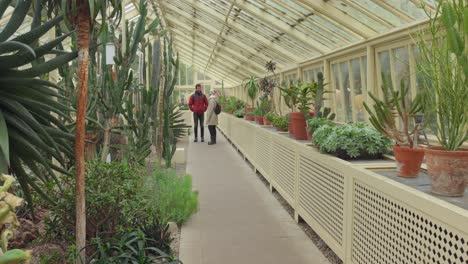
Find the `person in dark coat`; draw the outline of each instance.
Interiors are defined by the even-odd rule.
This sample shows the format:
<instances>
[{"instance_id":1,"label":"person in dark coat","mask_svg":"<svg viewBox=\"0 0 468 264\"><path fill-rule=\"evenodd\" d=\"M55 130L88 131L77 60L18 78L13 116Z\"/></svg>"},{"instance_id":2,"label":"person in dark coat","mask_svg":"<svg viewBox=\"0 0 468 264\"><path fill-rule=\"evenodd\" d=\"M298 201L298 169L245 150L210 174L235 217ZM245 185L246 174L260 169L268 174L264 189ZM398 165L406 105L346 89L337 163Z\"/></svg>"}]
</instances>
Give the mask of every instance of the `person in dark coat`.
<instances>
[{"instance_id":1,"label":"person in dark coat","mask_svg":"<svg viewBox=\"0 0 468 264\"><path fill-rule=\"evenodd\" d=\"M208 107L208 100L206 96L202 93L202 89L201 84L196 84L195 88L196 90L194 94L190 96L189 103L189 107L192 112L193 112L194 124L194 138L195 136L194 142L198 142L198 123L200 126L201 138L201 142L204 142L204 114Z\"/></svg>"}]
</instances>

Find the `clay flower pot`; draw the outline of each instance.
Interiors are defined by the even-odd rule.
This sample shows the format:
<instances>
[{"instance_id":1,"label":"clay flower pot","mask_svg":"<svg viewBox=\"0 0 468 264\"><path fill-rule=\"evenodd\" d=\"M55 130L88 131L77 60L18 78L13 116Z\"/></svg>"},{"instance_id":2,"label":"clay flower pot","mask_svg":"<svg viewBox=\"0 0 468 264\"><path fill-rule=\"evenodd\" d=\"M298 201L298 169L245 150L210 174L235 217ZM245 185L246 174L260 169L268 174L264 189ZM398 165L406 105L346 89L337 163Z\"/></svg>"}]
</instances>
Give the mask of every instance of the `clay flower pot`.
<instances>
[{"instance_id":1,"label":"clay flower pot","mask_svg":"<svg viewBox=\"0 0 468 264\"><path fill-rule=\"evenodd\" d=\"M393 146L394 154L397 164L397 175L401 177L409 178L413 178L418 176L420 169L424 156L424 149L420 148L402 148L396 145Z\"/></svg>"},{"instance_id":2,"label":"clay flower pot","mask_svg":"<svg viewBox=\"0 0 468 264\"><path fill-rule=\"evenodd\" d=\"M466 184L465 182L468 174L468 150L450 151L446 151L441 148L427 148L425 151L427 167L428 173L432 180L432 187L431 191L435 194L443 196L456 197L463 196L465 190Z\"/></svg>"},{"instance_id":3,"label":"clay flower pot","mask_svg":"<svg viewBox=\"0 0 468 264\"><path fill-rule=\"evenodd\" d=\"M292 124L292 123L290 120L288 123L288 130L290 135L294 135Z\"/></svg>"},{"instance_id":4,"label":"clay flower pot","mask_svg":"<svg viewBox=\"0 0 468 264\"><path fill-rule=\"evenodd\" d=\"M264 120L264 116L255 116L256 123L260 125L264 125L264 121L262 120Z\"/></svg>"},{"instance_id":5,"label":"clay flower pot","mask_svg":"<svg viewBox=\"0 0 468 264\"><path fill-rule=\"evenodd\" d=\"M304 116L301 112L291 112L290 115L292 125L293 133L296 139L299 140L305 140L307 139L306 122Z\"/></svg>"},{"instance_id":6,"label":"clay flower pot","mask_svg":"<svg viewBox=\"0 0 468 264\"><path fill-rule=\"evenodd\" d=\"M269 122L265 116L263 118L264 125L272 125L272 123L270 121Z\"/></svg>"}]
</instances>

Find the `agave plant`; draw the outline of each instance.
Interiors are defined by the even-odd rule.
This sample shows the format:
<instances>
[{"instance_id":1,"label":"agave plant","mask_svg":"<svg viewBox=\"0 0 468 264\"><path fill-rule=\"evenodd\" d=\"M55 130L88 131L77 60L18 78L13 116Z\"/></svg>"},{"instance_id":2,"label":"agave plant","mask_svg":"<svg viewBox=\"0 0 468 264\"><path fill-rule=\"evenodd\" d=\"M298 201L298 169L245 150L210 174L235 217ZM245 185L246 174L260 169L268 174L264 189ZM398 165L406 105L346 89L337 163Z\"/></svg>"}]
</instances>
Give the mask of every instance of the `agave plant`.
<instances>
[{"instance_id":1,"label":"agave plant","mask_svg":"<svg viewBox=\"0 0 468 264\"><path fill-rule=\"evenodd\" d=\"M45 61L44 56L55 52L54 48L70 35L70 33L62 35L51 41L39 46L34 45L49 30L59 25L63 18L58 16L24 34L13 38L13 33L21 26L31 6L31 0L17 1L15 9L10 20L0 33L0 172L10 172L17 178L28 202L31 206L31 188L46 197L39 185L38 180L46 183L52 180L58 182L53 170L64 172L61 167L66 161L66 157L73 157L73 137L59 119L60 117L67 118L70 108L57 101L59 98L66 100L57 92L61 89L51 82L37 78L67 63L77 57L77 52L62 53L49 61ZM0 5L0 18L3 14L11 0L1 0ZM58 161L59 165L53 163L52 157Z\"/></svg>"}]
</instances>

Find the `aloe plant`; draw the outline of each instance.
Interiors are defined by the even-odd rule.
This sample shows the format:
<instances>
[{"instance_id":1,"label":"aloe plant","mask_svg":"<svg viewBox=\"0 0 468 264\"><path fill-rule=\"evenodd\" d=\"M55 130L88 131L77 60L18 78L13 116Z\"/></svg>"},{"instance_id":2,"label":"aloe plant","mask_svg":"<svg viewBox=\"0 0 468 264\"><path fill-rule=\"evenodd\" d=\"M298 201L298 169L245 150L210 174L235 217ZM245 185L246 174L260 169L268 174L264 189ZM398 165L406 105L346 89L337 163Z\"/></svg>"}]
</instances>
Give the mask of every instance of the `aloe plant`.
<instances>
[{"instance_id":1,"label":"aloe plant","mask_svg":"<svg viewBox=\"0 0 468 264\"><path fill-rule=\"evenodd\" d=\"M414 137L421 128L415 121L416 119L416 115L422 110L421 100L421 96L417 95L414 99L408 98L409 94L409 86L401 79L400 90L395 91L388 82L388 78L382 73L382 80L383 82L381 87L383 94L383 101L370 92L368 92L374 103L373 107L374 111L373 112L365 102L364 106L369 115L369 119L373 127L383 134L394 140L398 146L403 147L416 148L417 146L414 141Z\"/></svg>"},{"instance_id":2,"label":"aloe plant","mask_svg":"<svg viewBox=\"0 0 468 264\"><path fill-rule=\"evenodd\" d=\"M48 31L59 25L63 18L59 16L54 18L24 34L12 38L13 33L22 25L25 17L31 6L31 1L17 1L12 17L0 33L0 172L12 174L18 179L29 205L32 205L31 188L47 199L38 181L46 184L52 180L58 182L53 170L62 172L67 159L73 156L72 142L73 137L62 123L59 118L68 118L68 113L71 109L57 100L64 99L58 92L61 88L51 82L37 78L67 63L77 57L77 52L62 53L51 60L45 61L44 56L54 52L55 47L71 34L70 33L62 35L42 45L33 45ZM12 1L2 0L0 4L0 15L2 15L8 5ZM59 164L52 163L52 157L57 160ZM32 66L28 67L31 62Z\"/></svg>"}]
</instances>

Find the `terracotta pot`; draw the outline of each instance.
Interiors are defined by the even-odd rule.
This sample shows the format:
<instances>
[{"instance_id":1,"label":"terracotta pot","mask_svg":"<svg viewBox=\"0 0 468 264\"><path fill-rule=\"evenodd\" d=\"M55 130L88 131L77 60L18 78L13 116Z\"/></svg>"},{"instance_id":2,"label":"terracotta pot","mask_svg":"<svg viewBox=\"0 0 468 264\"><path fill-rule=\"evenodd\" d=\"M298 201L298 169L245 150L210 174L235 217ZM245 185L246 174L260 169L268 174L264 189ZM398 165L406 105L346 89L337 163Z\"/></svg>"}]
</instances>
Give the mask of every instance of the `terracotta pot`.
<instances>
[{"instance_id":1,"label":"terracotta pot","mask_svg":"<svg viewBox=\"0 0 468 264\"><path fill-rule=\"evenodd\" d=\"M278 127L276 127L276 130L279 132L286 132L286 131Z\"/></svg>"},{"instance_id":2,"label":"terracotta pot","mask_svg":"<svg viewBox=\"0 0 468 264\"><path fill-rule=\"evenodd\" d=\"M294 135L292 124L292 123L290 120L288 123L288 130L290 135Z\"/></svg>"},{"instance_id":3,"label":"terracotta pot","mask_svg":"<svg viewBox=\"0 0 468 264\"><path fill-rule=\"evenodd\" d=\"M255 116L256 123L260 125L264 125L264 116Z\"/></svg>"},{"instance_id":4,"label":"terracotta pot","mask_svg":"<svg viewBox=\"0 0 468 264\"><path fill-rule=\"evenodd\" d=\"M250 112L255 108L251 107L245 107L244 119L245 118L247 120L249 120L250 116L247 114Z\"/></svg>"},{"instance_id":5,"label":"terracotta pot","mask_svg":"<svg viewBox=\"0 0 468 264\"><path fill-rule=\"evenodd\" d=\"M418 148L414 149L410 148L402 148L394 144L393 148L394 154L397 164L397 175L401 177L409 178L413 178L418 176L419 172L424 156L424 148Z\"/></svg>"},{"instance_id":6,"label":"terracotta pot","mask_svg":"<svg viewBox=\"0 0 468 264\"><path fill-rule=\"evenodd\" d=\"M265 116L263 118L264 125L272 125L272 123L270 121L269 122Z\"/></svg>"},{"instance_id":7,"label":"terracotta pot","mask_svg":"<svg viewBox=\"0 0 468 264\"><path fill-rule=\"evenodd\" d=\"M457 151L446 151L441 148L427 148L425 151L427 167L428 173L432 180L432 187L431 191L435 194L443 196L456 197L463 196L466 186L465 182L468 174L468 150L465 149Z\"/></svg>"},{"instance_id":8,"label":"terracotta pot","mask_svg":"<svg viewBox=\"0 0 468 264\"><path fill-rule=\"evenodd\" d=\"M306 122L304 116L301 112L291 112L290 115L292 125L293 133L296 139L299 140L305 140L307 139Z\"/></svg>"}]
</instances>

